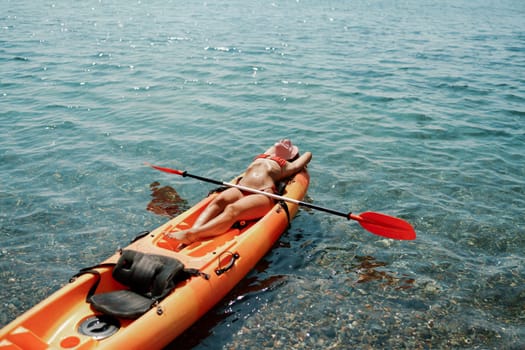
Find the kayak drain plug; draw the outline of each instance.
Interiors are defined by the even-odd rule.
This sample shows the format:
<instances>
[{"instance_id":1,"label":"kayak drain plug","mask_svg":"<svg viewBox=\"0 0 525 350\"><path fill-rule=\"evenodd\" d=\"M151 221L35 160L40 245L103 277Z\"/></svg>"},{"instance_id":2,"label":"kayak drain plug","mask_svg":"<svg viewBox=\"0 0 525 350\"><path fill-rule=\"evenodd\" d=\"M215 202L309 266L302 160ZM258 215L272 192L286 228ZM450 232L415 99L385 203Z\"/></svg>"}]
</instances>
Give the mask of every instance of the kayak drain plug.
<instances>
[{"instance_id":1,"label":"kayak drain plug","mask_svg":"<svg viewBox=\"0 0 525 350\"><path fill-rule=\"evenodd\" d=\"M120 327L120 323L117 319L107 315L96 315L86 319L79 325L78 332L84 335L89 336L97 340L104 339L114 334L118 331Z\"/></svg>"}]
</instances>

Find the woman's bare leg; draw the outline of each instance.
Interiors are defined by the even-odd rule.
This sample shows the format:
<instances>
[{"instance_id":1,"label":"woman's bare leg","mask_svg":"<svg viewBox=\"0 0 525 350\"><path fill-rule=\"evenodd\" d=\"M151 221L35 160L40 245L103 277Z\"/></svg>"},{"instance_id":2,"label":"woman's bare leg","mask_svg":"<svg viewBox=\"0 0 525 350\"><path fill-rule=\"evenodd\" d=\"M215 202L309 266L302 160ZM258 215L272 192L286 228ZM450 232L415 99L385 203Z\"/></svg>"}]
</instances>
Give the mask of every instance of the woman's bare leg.
<instances>
[{"instance_id":1,"label":"woman's bare leg","mask_svg":"<svg viewBox=\"0 0 525 350\"><path fill-rule=\"evenodd\" d=\"M235 202L243 197L242 193L239 189L233 188L228 188L215 197L199 216L192 227L197 228L205 224L223 212L223 211L227 205Z\"/></svg>"},{"instance_id":2,"label":"woman's bare leg","mask_svg":"<svg viewBox=\"0 0 525 350\"><path fill-rule=\"evenodd\" d=\"M274 203L272 199L264 195L252 194L244 197L231 204L226 206L222 213L201 226L197 227L193 227L187 230L171 233L169 236L185 243L189 243L198 240L219 235L227 232L232 225L237 221L242 220L250 220L259 218L265 215L273 207Z\"/></svg>"}]
</instances>

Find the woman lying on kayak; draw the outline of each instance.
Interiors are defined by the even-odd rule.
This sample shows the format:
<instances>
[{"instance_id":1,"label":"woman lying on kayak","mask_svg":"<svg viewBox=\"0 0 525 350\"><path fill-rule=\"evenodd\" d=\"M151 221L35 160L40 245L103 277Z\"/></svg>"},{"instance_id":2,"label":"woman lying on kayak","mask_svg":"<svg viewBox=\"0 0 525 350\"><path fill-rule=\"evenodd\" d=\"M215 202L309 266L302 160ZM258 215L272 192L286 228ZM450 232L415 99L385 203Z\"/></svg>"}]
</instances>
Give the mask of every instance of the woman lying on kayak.
<instances>
[{"instance_id":1,"label":"woman lying on kayak","mask_svg":"<svg viewBox=\"0 0 525 350\"><path fill-rule=\"evenodd\" d=\"M189 244L200 239L219 235L228 231L234 223L238 221L258 219L266 214L274 205L274 200L266 195L243 192L239 189L231 187L225 190L212 200L196 221L192 228L185 230L171 233L167 236L178 240L185 244ZM312 155L309 151L299 156L297 146L294 146L290 140L285 139L278 142L264 153L256 157L246 170L242 178L238 181L239 185L271 193L276 193L276 183L302 170L311 161Z\"/></svg>"}]
</instances>

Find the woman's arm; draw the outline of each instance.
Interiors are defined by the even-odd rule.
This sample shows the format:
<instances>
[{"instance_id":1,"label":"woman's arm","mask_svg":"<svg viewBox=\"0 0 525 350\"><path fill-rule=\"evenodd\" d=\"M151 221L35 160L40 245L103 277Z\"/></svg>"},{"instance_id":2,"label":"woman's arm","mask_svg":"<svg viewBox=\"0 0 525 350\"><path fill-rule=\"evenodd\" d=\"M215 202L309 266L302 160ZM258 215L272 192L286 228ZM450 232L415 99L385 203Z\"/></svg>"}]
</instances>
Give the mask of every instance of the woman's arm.
<instances>
[{"instance_id":1,"label":"woman's arm","mask_svg":"<svg viewBox=\"0 0 525 350\"><path fill-rule=\"evenodd\" d=\"M292 162L288 162L282 170L281 175L282 173L282 178L285 178L290 176L298 172L299 172L311 161L312 157L312 153L310 152L305 152L304 154L299 157L299 158Z\"/></svg>"}]
</instances>

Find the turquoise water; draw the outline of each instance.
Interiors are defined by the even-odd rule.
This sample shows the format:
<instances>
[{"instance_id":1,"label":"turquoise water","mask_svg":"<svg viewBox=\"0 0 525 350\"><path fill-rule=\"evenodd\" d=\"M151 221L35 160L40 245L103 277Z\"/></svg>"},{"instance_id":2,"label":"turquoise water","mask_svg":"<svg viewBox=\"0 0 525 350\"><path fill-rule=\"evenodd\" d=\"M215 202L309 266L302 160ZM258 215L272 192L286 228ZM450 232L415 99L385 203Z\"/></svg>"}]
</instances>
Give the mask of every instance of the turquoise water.
<instances>
[{"instance_id":1,"label":"turquoise water","mask_svg":"<svg viewBox=\"0 0 525 350\"><path fill-rule=\"evenodd\" d=\"M140 231L153 229L169 218L147 210L154 182L171 187L190 204L196 203L211 187L206 184L153 171L144 162L174 167L225 181L240 173L252 157L281 137L291 137L302 149L314 152L308 201L341 211L378 211L406 219L414 225L419 236L412 242L387 240L364 231L357 223L319 212L302 210L282 239L249 276L206 317L169 348L450 348L517 349L525 347L525 241L523 237L525 196L525 4L517 0L489 1L227 1L189 2L167 1L5 1L0 2L0 217L0 327L67 282L78 269L99 262L124 245Z\"/></svg>"}]
</instances>

